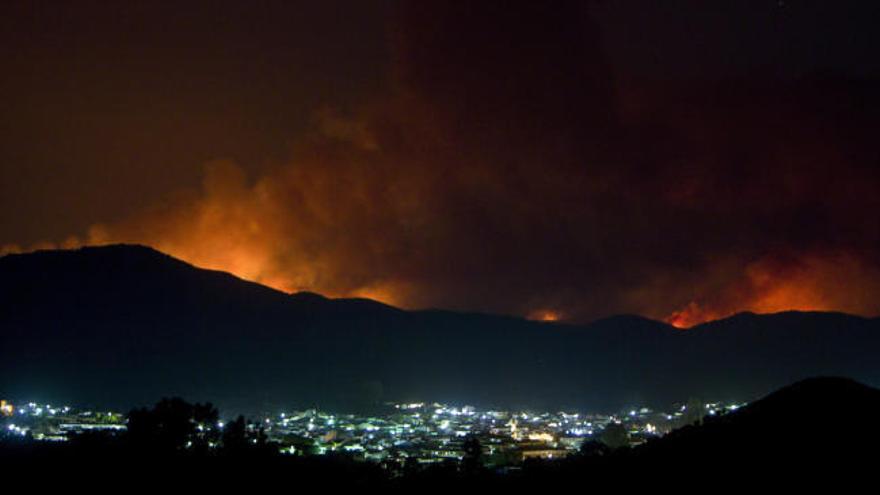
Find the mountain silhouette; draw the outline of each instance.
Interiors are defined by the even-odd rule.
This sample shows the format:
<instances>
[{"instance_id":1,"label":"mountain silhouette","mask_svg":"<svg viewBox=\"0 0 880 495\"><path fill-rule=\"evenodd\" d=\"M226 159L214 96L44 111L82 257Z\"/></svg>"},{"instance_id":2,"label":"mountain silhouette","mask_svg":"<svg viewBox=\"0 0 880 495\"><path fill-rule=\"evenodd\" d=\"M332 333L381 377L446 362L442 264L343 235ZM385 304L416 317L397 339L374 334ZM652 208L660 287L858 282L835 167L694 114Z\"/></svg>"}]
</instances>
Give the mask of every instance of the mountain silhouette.
<instances>
[{"instance_id":1,"label":"mountain silhouette","mask_svg":"<svg viewBox=\"0 0 880 495\"><path fill-rule=\"evenodd\" d=\"M821 377L803 380L783 388L734 412L718 417L708 416L701 425L687 426L637 448L618 463L620 468L651 470L658 472L673 470L683 474L690 472L691 478L763 481L767 479L803 485L815 480L845 482L849 479L869 477L871 471L864 470L876 457L874 451L880 440L880 431L872 426L880 413L880 390L845 378Z\"/></svg>"},{"instance_id":2,"label":"mountain silhouette","mask_svg":"<svg viewBox=\"0 0 880 495\"><path fill-rule=\"evenodd\" d=\"M405 311L367 299L332 299L311 293L287 294L222 272L200 269L147 247L117 245L11 255L0 258L0 396L122 408L153 403L158 397L176 395L195 401L212 400L225 411L255 412L294 407L361 409L390 400L444 401L498 407L569 408L600 411L635 405L664 406L691 398L749 400L805 377L821 375L848 376L869 384L880 384L880 320L843 314L790 312L768 315L742 314L682 331L663 323L632 315L615 316L586 325L547 324L506 316L433 310Z\"/></svg>"}]
</instances>

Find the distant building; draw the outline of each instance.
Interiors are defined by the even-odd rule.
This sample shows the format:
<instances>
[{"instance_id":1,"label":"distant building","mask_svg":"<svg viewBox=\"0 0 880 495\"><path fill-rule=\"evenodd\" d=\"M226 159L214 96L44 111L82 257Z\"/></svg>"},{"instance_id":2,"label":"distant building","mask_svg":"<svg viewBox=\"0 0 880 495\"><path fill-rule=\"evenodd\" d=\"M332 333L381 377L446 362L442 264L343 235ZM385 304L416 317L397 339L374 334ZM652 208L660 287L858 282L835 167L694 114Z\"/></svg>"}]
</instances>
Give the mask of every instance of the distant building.
<instances>
[{"instance_id":1,"label":"distant building","mask_svg":"<svg viewBox=\"0 0 880 495\"><path fill-rule=\"evenodd\" d=\"M544 447L537 447L533 448L525 448L521 450L521 457L523 461L530 459L560 459L565 457L570 454L570 451L563 449Z\"/></svg>"},{"instance_id":2,"label":"distant building","mask_svg":"<svg viewBox=\"0 0 880 495\"><path fill-rule=\"evenodd\" d=\"M565 436L559 438L558 443L565 447L567 450L577 451L585 441L585 437L579 436Z\"/></svg>"}]
</instances>

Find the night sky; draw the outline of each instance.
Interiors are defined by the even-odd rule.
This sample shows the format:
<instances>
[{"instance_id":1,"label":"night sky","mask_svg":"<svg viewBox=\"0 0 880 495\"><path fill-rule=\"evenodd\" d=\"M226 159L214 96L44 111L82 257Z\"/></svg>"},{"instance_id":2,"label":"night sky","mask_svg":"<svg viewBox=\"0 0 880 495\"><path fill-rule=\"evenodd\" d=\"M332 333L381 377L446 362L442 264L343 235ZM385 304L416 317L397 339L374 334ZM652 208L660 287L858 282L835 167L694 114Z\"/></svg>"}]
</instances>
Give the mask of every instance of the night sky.
<instances>
[{"instance_id":1,"label":"night sky","mask_svg":"<svg viewBox=\"0 0 880 495\"><path fill-rule=\"evenodd\" d=\"M0 4L0 245L2 252L120 242L143 243L200 266L219 269L287 291L310 290L333 296L365 296L408 308L440 307L582 322L617 313L634 313L686 325L746 310L768 312L789 309L839 310L864 315L880 315L880 70L878 18L870 2L825 1L377 2L364 1L46 2L8 0Z\"/></svg>"}]
</instances>

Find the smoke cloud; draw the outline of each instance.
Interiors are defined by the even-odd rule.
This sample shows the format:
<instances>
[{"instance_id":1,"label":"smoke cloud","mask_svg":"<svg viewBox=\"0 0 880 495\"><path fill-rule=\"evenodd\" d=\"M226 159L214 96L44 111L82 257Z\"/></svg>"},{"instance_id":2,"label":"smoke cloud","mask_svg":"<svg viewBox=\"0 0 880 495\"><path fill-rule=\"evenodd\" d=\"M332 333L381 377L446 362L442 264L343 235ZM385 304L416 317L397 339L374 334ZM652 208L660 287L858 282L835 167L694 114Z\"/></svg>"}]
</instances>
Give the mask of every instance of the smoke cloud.
<instances>
[{"instance_id":1,"label":"smoke cloud","mask_svg":"<svg viewBox=\"0 0 880 495\"><path fill-rule=\"evenodd\" d=\"M297 138L288 161L259 176L249 176L239 164L223 159L207 164L201 190L179 192L139 215L119 223L95 225L87 235L66 243L141 242L200 266L222 270L287 291L310 290L334 296L365 296L409 308L439 307L516 314L541 319L584 321L618 313L637 313L686 326L741 311L837 310L869 315L880 314L880 181L878 152L870 130L878 128L876 85L830 77L683 82L639 80L614 71L604 55L597 30L579 1L548 7L539 2L467 2L438 5L421 2L400 8L388 35L394 60L388 91L353 110L317 109L311 131Z\"/></svg>"}]
</instances>

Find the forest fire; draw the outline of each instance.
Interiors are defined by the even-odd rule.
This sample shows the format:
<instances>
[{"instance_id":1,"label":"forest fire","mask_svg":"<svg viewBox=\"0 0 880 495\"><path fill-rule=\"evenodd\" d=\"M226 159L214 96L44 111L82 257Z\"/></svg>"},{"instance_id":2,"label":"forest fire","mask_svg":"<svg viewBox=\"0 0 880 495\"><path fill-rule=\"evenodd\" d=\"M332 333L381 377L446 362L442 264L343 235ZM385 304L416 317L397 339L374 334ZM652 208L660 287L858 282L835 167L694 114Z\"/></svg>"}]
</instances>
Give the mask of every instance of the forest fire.
<instances>
[{"instance_id":1,"label":"forest fire","mask_svg":"<svg viewBox=\"0 0 880 495\"><path fill-rule=\"evenodd\" d=\"M396 13L388 48L387 89L342 103L312 108L311 119L285 138L289 153L269 161L239 153L198 155L235 157L206 163L200 186L194 170L189 183L173 182L126 211L91 212L79 227L57 226L55 239L93 227L78 239L58 245L133 243L148 245L198 266L220 270L288 292L311 291L334 297L367 297L406 308L442 308L518 315L544 321L586 322L614 314L635 313L684 328L743 311L834 310L872 316L880 313L880 215L880 190L870 88L839 80L830 93L826 81L803 77L782 85L776 78L733 84L672 80L660 85L614 69L608 62L599 31L572 4L555 11L533 2L516 9L482 4L460 11L451 4L416 2ZM541 44L515 35L534 22L547 29ZM69 198L102 196L70 192Z\"/></svg>"},{"instance_id":2,"label":"forest fire","mask_svg":"<svg viewBox=\"0 0 880 495\"><path fill-rule=\"evenodd\" d=\"M839 311L861 314L874 312L867 296L878 289L878 268L849 253L834 252L803 255L769 256L747 265L742 275L732 279L720 289L713 292L709 291L664 318L666 322L678 328L686 329L705 322L727 317L740 312L771 313L787 311Z\"/></svg>"},{"instance_id":3,"label":"forest fire","mask_svg":"<svg viewBox=\"0 0 880 495\"><path fill-rule=\"evenodd\" d=\"M527 315L527 319L535 321L550 322L557 322L562 320L562 315L558 311L546 309L536 310L531 312Z\"/></svg>"},{"instance_id":4,"label":"forest fire","mask_svg":"<svg viewBox=\"0 0 880 495\"><path fill-rule=\"evenodd\" d=\"M670 314L665 320L669 324L679 329L687 329L704 322L715 320L727 315L720 315L716 313L704 310L696 302L691 302L685 307Z\"/></svg>"}]
</instances>

